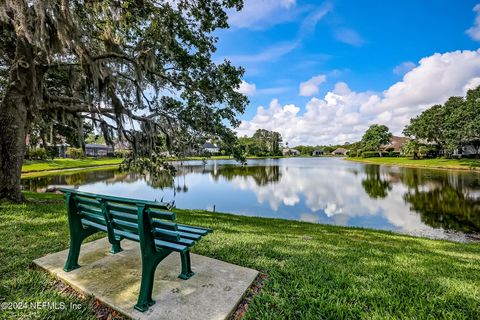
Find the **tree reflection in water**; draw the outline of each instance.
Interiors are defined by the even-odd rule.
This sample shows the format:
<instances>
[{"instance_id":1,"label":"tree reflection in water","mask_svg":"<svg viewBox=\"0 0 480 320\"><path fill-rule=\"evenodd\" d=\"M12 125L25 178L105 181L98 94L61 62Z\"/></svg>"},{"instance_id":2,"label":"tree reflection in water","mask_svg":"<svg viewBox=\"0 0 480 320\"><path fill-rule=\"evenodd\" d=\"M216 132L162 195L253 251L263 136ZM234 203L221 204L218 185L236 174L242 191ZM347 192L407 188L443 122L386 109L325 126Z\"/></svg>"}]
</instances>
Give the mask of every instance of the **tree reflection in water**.
<instances>
[{"instance_id":1,"label":"tree reflection in water","mask_svg":"<svg viewBox=\"0 0 480 320\"><path fill-rule=\"evenodd\" d=\"M390 181L383 179L382 178L380 170L380 166L374 165L366 165L365 168L366 179L362 179L362 185L365 191L370 197L374 199L387 197L388 193L392 188Z\"/></svg>"},{"instance_id":2,"label":"tree reflection in water","mask_svg":"<svg viewBox=\"0 0 480 320\"><path fill-rule=\"evenodd\" d=\"M478 191L480 183L480 178L475 174L471 175L466 173L454 173L446 171L440 171L426 175L421 175L419 171L414 169L405 169L404 179L402 181L410 187L404 195L405 202L410 204L410 208L421 215L421 218L424 223L435 228L440 228L465 232L480 232L480 195Z\"/></svg>"},{"instance_id":3,"label":"tree reflection in water","mask_svg":"<svg viewBox=\"0 0 480 320\"><path fill-rule=\"evenodd\" d=\"M229 181L231 181L238 177L252 177L255 182L258 186L264 186L272 183L279 182L281 178L281 173L279 165L273 165L271 166L224 166L220 167L215 171L210 172L213 178L217 181L220 177L224 178Z\"/></svg>"},{"instance_id":4,"label":"tree reflection in water","mask_svg":"<svg viewBox=\"0 0 480 320\"><path fill-rule=\"evenodd\" d=\"M366 193L373 199L383 198L387 197L393 183L401 183L407 187L407 191L403 196L405 203L409 204L411 210L420 214L422 222L432 227L465 232L480 232L480 195L478 191L480 187L480 179L478 175L459 172L420 170L412 168L402 168L398 171L387 169L388 174L382 175L380 165L366 165L364 169L367 178L362 181L362 185Z\"/></svg>"}]
</instances>

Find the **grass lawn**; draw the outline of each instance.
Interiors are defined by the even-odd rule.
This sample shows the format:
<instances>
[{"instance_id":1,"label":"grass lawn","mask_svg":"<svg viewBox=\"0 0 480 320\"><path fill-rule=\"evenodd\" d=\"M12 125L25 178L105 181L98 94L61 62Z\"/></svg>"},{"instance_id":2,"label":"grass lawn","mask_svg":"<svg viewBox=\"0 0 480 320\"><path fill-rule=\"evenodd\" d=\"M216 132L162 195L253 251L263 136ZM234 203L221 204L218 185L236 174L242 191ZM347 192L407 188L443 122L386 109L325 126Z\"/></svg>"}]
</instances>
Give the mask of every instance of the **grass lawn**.
<instances>
[{"instance_id":1,"label":"grass lawn","mask_svg":"<svg viewBox=\"0 0 480 320\"><path fill-rule=\"evenodd\" d=\"M117 165L121 163L123 159L119 158L103 158L95 159L89 158L81 159L59 158L52 160L30 160L25 161L22 167L22 174L46 171L68 169L92 167L98 166ZM189 157L180 159L178 158L172 158L167 160L174 161L179 161L211 159L219 160L234 159L229 156L214 156L209 158L201 157ZM282 158L282 156L272 157L260 157L250 156L246 158L249 159Z\"/></svg>"},{"instance_id":2,"label":"grass lawn","mask_svg":"<svg viewBox=\"0 0 480 320\"><path fill-rule=\"evenodd\" d=\"M99 166L112 165L116 165L121 163L123 159L119 158L105 158L93 159L91 158L79 159L61 158L57 158L53 160L39 160L25 161L22 167L22 173L36 172L52 170L59 170L64 169L79 168Z\"/></svg>"},{"instance_id":3,"label":"grass lawn","mask_svg":"<svg viewBox=\"0 0 480 320\"><path fill-rule=\"evenodd\" d=\"M480 170L480 160L472 159L446 159L442 158L414 160L410 158L402 157L393 158L389 157L385 157L379 158L345 158L346 160L366 163L388 165L393 165L413 167L423 167L436 168L451 169L474 170Z\"/></svg>"},{"instance_id":4,"label":"grass lawn","mask_svg":"<svg viewBox=\"0 0 480 320\"><path fill-rule=\"evenodd\" d=\"M215 232L202 240L193 248L196 253L259 270L268 274L264 288L251 302L244 319L350 319L354 318L467 319L480 319L480 245L422 239L385 232L252 217L247 217L199 211L186 211L178 210L178 219L183 223L215 228ZM61 196L27 193L30 202L22 205L1 203L0 211L0 302L47 301L83 304L82 310L51 311L41 310L0 310L0 318L22 319L40 318L63 319L95 319L92 311L93 301L80 300L57 291L54 280L44 272L28 268L33 259L68 248L68 230L64 203Z\"/></svg>"}]
</instances>

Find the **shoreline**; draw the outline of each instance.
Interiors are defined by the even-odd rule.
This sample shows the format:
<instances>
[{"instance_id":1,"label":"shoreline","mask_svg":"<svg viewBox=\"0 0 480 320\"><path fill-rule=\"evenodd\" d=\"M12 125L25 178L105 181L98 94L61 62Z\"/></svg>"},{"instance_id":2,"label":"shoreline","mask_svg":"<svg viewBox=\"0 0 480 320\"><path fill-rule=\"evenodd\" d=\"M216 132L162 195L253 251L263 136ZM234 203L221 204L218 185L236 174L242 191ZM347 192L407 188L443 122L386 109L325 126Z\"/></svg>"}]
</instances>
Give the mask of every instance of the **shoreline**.
<instances>
[{"instance_id":1,"label":"shoreline","mask_svg":"<svg viewBox=\"0 0 480 320\"><path fill-rule=\"evenodd\" d=\"M423 159L417 160L402 158L351 158L345 157L344 160L353 162L369 164L389 166L393 166L409 168L431 169L438 170L444 170L469 172L476 172L480 173L480 167L470 167L466 166L462 167L460 166L442 165L422 164L421 161L427 161L432 159ZM390 163L385 161L384 159L403 159L409 161L418 161L421 163L408 163L394 162ZM448 159L450 161L458 161L460 160ZM370 160L372 159L381 159L379 160ZM480 160L478 160L478 164L480 165ZM434 160L440 160L438 159L433 159Z\"/></svg>"}]
</instances>

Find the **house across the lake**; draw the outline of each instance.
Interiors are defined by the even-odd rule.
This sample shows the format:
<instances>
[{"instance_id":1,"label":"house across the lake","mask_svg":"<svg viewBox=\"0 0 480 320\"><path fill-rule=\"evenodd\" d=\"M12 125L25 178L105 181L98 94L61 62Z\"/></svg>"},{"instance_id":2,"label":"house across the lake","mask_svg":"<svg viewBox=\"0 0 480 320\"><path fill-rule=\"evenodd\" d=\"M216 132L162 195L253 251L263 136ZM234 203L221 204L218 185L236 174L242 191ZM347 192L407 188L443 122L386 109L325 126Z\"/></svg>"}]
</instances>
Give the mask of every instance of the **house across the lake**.
<instances>
[{"instance_id":1,"label":"house across the lake","mask_svg":"<svg viewBox=\"0 0 480 320\"><path fill-rule=\"evenodd\" d=\"M324 150L320 149L319 150L315 150L312 152L312 156L320 156L325 154Z\"/></svg>"},{"instance_id":2,"label":"house across the lake","mask_svg":"<svg viewBox=\"0 0 480 320\"><path fill-rule=\"evenodd\" d=\"M390 143L381 147L382 150L385 151L389 151L402 152L402 148L404 145L409 139L406 137L392 136L391 140L390 138Z\"/></svg>"},{"instance_id":3,"label":"house across the lake","mask_svg":"<svg viewBox=\"0 0 480 320\"><path fill-rule=\"evenodd\" d=\"M211 143L207 142L203 144L202 148L204 152L207 152L213 154L219 153L219 147Z\"/></svg>"},{"instance_id":4,"label":"house across the lake","mask_svg":"<svg viewBox=\"0 0 480 320\"><path fill-rule=\"evenodd\" d=\"M85 147L85 155L89 157L101 157L112 156L114 155L113 150L114 149L110 146L99 144L86 144Z\"/></svg>"},{"instance_id":5,"label":"house across the lake","mask_svg":"<svg viewBox=\"0 0 480 320\"><path fill-rule=\"evenodd\" d=\"M343 148L339 148L335 149L332 153L332 155L347 155L348 151L347 149Z\"/></svg>"},{"instance_id":6,"label":"house across the lake","mask_svg":"<svg viewBox=\"0 0 480 320\"><path fill-rule=\"evenodd\" d=\"M282 154L285 156L296 156L300 155L300 151L296 149L289 148L285 148L282 150Z\"/></svg>"},{"instance_id":7,"label":"house across the lake","mask_svg":"<svg viewBox=\"0 0 480 320\"><path fill-rule=\"evenodd\" d=\"M477 150L473 144L468 144L468 143L454 150L453 156L460 157L470 157L478 155L478 153L480 150Z\"/></svg>"}]
</instances>

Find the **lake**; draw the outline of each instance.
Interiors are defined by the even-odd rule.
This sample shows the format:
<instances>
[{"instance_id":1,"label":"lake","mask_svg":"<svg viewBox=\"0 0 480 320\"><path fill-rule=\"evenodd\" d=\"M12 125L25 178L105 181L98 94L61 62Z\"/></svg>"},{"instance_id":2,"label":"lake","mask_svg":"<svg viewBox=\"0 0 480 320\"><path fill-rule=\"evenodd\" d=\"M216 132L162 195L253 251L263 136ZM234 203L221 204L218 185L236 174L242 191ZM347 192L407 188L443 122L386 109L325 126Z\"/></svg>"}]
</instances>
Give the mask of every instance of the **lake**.
<instances>
[{"instance_id":1,"label":"lake","mask_svg":"<svg viewBox=\"0 0 480 320\"><path fill-rule=\"evenodd\" d=\"M247 165L243 167L230 160L188 161L175 163L178 172L175 178L154 179L136 173L113 170L100 170L71 173L66 172L53 176L21 179L24 190L40 191L51 185L71 185L83 191L149 200L175 201L176 207L184 209L200 209L244 215L297 220L319 223L380 229L435 238L440 238L458 241L480 240L480 172L434 170L363 164L330 157L249 160Z\"/></svg>"}]
</instances>

